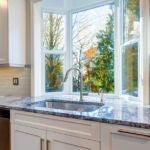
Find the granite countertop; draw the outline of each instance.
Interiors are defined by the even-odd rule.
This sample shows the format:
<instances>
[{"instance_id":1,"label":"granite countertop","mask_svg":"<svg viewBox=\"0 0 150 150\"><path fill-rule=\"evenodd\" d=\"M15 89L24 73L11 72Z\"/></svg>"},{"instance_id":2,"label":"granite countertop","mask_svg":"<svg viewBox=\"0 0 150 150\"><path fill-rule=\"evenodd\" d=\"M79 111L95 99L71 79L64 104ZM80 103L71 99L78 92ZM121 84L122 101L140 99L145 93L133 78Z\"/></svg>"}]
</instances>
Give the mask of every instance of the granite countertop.
<instances>
[{"instance_id":1,"label":"granite countertop","mask_svg":"<svg viewBox=\"0 0 150 150\"><path fill-rule=\"evenodd\" d=\"M94 121L113 124L124 125L128 126L141 128L150 129L150 106L143 106L142 104L130 102L122 99L112 98L104 98L104 106L98 106L100 107L96 110L92 112L81 112L65 110L48 108L37 107L30 105L29 104L49 99L58 100L74 101L78 101L79 97L77 96L62 95L60 96L56 95L58 96L44 96L33 98L30 97L26 98L0 98L0 108L5 108L30 112L44 114L48 115L52 115L78 119ZM88 96L89 97L84 97L85 100L89 102L98 102L99 98L100 97L96 97Z\"/></svg>"}]
</instances>

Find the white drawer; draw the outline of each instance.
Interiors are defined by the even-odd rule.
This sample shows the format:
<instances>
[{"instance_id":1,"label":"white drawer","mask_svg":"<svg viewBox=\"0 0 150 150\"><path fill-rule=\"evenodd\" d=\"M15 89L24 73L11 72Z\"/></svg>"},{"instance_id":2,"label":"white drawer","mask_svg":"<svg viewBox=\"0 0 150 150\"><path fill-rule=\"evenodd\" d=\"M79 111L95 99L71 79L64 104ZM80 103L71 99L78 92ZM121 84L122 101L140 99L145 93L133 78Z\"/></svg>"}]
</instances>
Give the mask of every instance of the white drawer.
<instances>
[{"instance_id":1,"label":"white drawer","mask_svg":"<svg viewBox=\"0 0 150 150\"><path fill-rule=\"evenodd\" d=\"M55 132L73 136L87 139L99 141L100 139L100 126L98 122L86 121L87 120L73 119L64 117L60 117L56 116L48 115L33 113L20 111L16 111L12 110L11 113L11 123L19 124L21 125L28 126L41 129L44 129Z\"/></svg>"}]
</instances>

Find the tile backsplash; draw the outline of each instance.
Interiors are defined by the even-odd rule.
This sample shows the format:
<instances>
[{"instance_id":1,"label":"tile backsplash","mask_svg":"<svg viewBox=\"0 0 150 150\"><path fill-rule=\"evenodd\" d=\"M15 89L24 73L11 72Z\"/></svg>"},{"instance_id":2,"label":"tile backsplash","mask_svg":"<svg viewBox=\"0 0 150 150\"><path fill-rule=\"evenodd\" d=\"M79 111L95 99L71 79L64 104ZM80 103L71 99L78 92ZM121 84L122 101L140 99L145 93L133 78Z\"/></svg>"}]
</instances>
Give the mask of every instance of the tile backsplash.
<instances>
[{"instance_id":1,"label":"tile backsplash","mask_svg":"<svg viewBox=\"0 0 150 150\"><path fill-rule=\"evenodd\" d=\"M15 68L7 67L9 68L5 67L7 68L0 68L0 96L30 96L31 94L31 69L29 68ZM13 78L15 77L19 78L19 85L17 86L13 85Z\"/></svg>"}]
</instances>

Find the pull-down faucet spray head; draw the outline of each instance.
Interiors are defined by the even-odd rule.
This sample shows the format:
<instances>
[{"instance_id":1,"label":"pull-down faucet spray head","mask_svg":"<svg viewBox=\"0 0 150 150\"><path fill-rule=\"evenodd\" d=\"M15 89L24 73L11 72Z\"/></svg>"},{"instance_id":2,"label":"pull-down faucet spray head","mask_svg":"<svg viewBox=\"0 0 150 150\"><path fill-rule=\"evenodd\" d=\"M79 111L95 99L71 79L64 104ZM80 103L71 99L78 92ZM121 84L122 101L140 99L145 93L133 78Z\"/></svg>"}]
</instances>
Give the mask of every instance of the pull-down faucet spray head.
<instances>
[{"instance_id":1,"label":"pull-down faucet spray head","mask_svg":"<svg viewBox=\"0 0 150 150\"><path fill-rule=\"evenodd\" d=\"M80 101L83 101L82 95L84 94L82 94L83 84L82 74L80 70L80 69L75 68L71 68L67 70L65 77L63 81L63 82L67 82L66 81L68 78L69 73L71 70L75 70L79 72L80 74Z\"/></svg>"}]
</instances>

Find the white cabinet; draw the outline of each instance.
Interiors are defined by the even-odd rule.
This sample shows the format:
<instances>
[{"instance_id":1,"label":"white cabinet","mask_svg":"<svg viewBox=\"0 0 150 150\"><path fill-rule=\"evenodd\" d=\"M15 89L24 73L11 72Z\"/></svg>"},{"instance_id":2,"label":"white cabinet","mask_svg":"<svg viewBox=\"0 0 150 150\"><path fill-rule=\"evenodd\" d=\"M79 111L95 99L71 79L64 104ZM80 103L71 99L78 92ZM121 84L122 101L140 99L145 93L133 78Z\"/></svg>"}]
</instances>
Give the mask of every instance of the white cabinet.
<instances>
[{"instance_id":1,"label":"white cabinet","mask_svg":"<svg viewBox=\"0 0 150 150\"><path fill-rule=\"evenodd\" d=\"M46 150L46 131L41 130L29 127L28 127L21 125L12 125L13 130L11 130L12 134L11 139L11 150Z\"/></svg>"},{"instance_id":2,"label":"white cabinet","mask_svg":"<svg viewBox=\"0 0 150 150\"><path fill-rule=\"evenodd\" d=\"M70 136L63 134L58 133L44 130L37 129L32 127L28 127L23 125L12 125L12 131L11 129L12 134L11 139L11 150L99 150L99 142L93 141L89 141L89 140L76 137Z\"/></svg>"},{"instance_id":3,"label":"white cabinet","mask_svg":"<svg viewBox=\"0 0 150 150\"><path fill-rule=\"evenodd\" d=\"M62 117L48 115L40 114L18 111L11 110L11 150L150 150L150 130L117 125L107 124L84 120L74 119Z\"/></svg>"},{"instance_id":4,"label":"white cabinet","mask_svg":"<svg viewBox=\"0 0 150 150\"><path fill-rule=\"evenodd\" d=\"M47 150L99 150L99 142L93 141L89 141L89 140L76 137L70 136L64 134L60 134L52 132L49 132L48 130L47 135Z\"/></svg>"},{"instance_id":5,"label":"white cabinet","mask_svg":"<svg viewBox=\"0 0 150 150\"><path fill-rule=\"evenodd\" d=\"M150 148L150 132L149 130L139 129L129 127L113 125L102 124L101 127L101 150L149 150Z\"/></svg>"},{"instance_id":6,"label":"white cabinet","mask_svg":"<svg viewBox=\"0 0 150 150\"><path fill-rule=\"evenodd\" d=\"M0 66L23 66L28 64L27 59L27 35L26 31L27 26L26 17L26 0L0 0L0 45Z\"/></svg>"},{"instance_id":7,"label":"white cabinet","mask_svg":"<svg viewBox=\"0 0 150 150\"><path fill-rule=\"evenodd\" d=\"M19 111L15 111L11 110L11 150L100 150L99 134L95 131L99 131L99 123L95 122L87 121L80 120L54 116L31 113Z\"/></svg>"}]
</instances>

